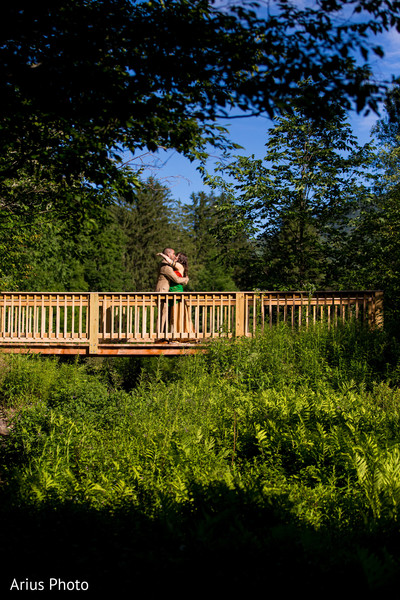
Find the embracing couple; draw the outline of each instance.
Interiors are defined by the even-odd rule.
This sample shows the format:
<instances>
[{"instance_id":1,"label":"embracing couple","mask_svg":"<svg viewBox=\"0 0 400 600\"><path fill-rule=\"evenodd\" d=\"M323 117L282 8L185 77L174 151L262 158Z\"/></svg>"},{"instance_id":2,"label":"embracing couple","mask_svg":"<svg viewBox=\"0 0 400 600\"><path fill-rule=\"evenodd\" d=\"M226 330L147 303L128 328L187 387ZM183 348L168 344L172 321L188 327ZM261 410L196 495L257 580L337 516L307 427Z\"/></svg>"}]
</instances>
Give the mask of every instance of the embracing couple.
<instances>
[{"instance_id":1,"label":"embracing couple","mask_svg":"<svg viewBox=\"0 0 400 600\"><path fill-rule=\"evenodd\" d=\"M157 283L155 291L174 294L183 292L183 285L187 284L189 280L188 273L188 261L187 257L184 253L180 252L176 255L172 248L165 248L163 252L156 255L162 257L162 262L160 263ZM169 331L176 333L192 333L194 330L188 308L184 301L177 300L174 305L174 299L169 299L168 308L165 303L163 307L161 321L161 332L164 331L168 310L169 316Z\"/></svg>"}]
</instances>

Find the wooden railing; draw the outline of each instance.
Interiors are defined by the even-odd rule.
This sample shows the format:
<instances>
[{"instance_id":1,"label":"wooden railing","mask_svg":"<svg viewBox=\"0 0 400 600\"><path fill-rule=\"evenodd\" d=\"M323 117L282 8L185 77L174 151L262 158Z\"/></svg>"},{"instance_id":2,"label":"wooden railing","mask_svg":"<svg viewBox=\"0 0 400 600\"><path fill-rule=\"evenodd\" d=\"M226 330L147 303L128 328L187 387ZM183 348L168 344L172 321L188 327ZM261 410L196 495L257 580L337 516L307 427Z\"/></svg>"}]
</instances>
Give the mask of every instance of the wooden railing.
<instances>
[{"instance_id":1,"label":"wooden railing","mask_svg":"<svg viewBox=\"0 0 400 600\"><path fill-rule=\"evenodd\" d=\"M256 332L283 322L293 327L308 326L323 321L329 326L353 319L361 320L372 326L381 327L383 323L383 292L371 291L333 292L323 291L310 295L305 292L266 292L188 292L181 294L149 293L14 293L10 292L0 294L0 351L28 351L50 353L112 354L177 353L188 350L200 342L210 338L224 336L251 336ZM181 348L166 347L165 342L179 343Z\"/></svg>"}]
</instances>

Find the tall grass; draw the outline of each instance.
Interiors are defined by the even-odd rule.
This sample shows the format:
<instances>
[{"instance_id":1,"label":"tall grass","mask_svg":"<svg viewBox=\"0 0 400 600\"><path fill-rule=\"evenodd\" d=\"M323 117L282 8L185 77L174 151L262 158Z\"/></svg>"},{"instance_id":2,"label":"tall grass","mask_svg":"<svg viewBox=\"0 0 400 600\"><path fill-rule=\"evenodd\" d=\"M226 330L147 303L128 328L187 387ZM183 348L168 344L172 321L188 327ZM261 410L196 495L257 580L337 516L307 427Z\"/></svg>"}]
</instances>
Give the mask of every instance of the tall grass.
<instances>
[{"instance_id":1,"label":"tall grass","mask_svg":"<svg viewBox=\"0 0 400 600\"><path fill-rule=\"evenodd\" d=\"M313 570L322 577L348 567L369 590L383 589L396 580L400 558L397 535L400 512L400 390L400 350L397 341L381 331L370 331L350 325L332 329L318 327L298 333L283 326L252 338L211 342L207 354L180 358L91 360L82 362L64 362L34 357L4 357L0 388L3 405L11 419L11 433L1 448L1 488L3 507L52 511L67 507L88 510L115 519L122 514L159 524L169 540L175 540L168 554L168 564L188 566L193 557L229 555L236 549L244 558L236 567L259 585L259 576L251 570L264 559L270 561L270 571Z\"/></svg>"}]
</instances>

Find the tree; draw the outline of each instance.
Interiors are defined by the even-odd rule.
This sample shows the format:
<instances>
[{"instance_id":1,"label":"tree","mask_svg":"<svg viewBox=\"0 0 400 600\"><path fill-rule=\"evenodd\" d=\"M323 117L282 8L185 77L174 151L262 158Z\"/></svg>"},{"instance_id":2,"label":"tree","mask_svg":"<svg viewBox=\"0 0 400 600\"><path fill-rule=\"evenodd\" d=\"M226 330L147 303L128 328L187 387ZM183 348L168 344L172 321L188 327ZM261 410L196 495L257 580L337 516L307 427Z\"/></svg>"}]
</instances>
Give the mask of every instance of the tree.
<instances>
[{"instance_id":1,"label":"tree","mask_svg":"<svg viewBox=\"0 0 400 600\"><path fill-rule=\"evenodd\" d=\"M190 281L187 289L205 291L221 291L238 289L234 280L234 269L224 260L226 256L215 234L219 224L218 214L216 209L217 199L212 193L199 192L191 195L191 202L182 206L182 219L188 238L187 251L190 257Z\"/></svg>"},{"instance_id":2,"label":"tree","mask_svg":"<svg viewBox=\"0 0 400 600\"><path fill-rule=\"evenodd\" d=\"M24 227L16 229L12 227L12 222L7 222L4 218L0 230L1 235L0 248L0 291L13 290L17 290L23 288L25 283L31 279L32 263L32 255L29 250L37 241L39 234L39 227Z\"/></svg>"},{"instance_id":3,"label":"tree","mask_svg":"<svg viewBox=\"0 0 400 600\"><path fill-rule=\"evenodd\" d=\"M36 234L34 239L27 243L26 252L29 268L28 275L20 279L17 286L14 285L11 289L19 288L23 291L35 291L76 292L97 291L96 287L90 290L90 281L86 279L85 266L86 260L98 264L97 248L93 242L94 231L99 238L103 237L104 230L107 219L97 222L86 223L74 236L70 235L69 223L59 218L50 222L46 220L34 223ZM106 260L102 265L103 271L110 260ZM120 273L122 269L116 269L116 273ZM109 232L106 239L110 238Z\"/></svg>"},{"instance_id":4,"label":"tree","mask_svg":"<svg viewBox=\"0 0 400 600\"><path fill-rule=\"evenodd\" d=\"M137 194L130 203L121 198L118 203L102 210L95 219L85 221L79 232L74 236L69 235L69 223L59 218L51 223L41 223L41 229L37 228L36 239L30 244L26 244L25 255L31 259L27 262L28 276L22 278L18 285L24 289L59 291L154 291L157 275L158 258L156 254L172 244L177 244L177 248L184 246L185 231L181 221L180 206L170 198L170 191L152 178L143 181Z\"/></svg>"},{"instance_id":5,"label":"tree","mask_svg":"<svg viewBox=\"0 0 400 600\"><path fill-rule=\"evenodd\" d=\"M354 221L344 257L341 284L348 285L349 277L357 281L360 287L384 290L386 320L398 320L400 309L399 299L400 295L400 86L398 82L389 92L385 104L385 114L374 129L378 145L375 166L377 175L372 192L361 205Z\"/></svg>"},{"instance_id":6,"label":"tree","mask_svg":"<svg viewBox=\"0 0 400 600\"><path fill-rule=\"evenodd\" d=\"M171 195L168 189L150 176L143 184L132 201L127 202L122 198L113 211L116 222L126 238L126 242L123 252L123 267L129 279L127 291L151 291L155 289L159 259L156 254L166 248L171 246L179 250L184 246L185 233L181 218L180 205L171 199Z\"/></svg>"},{"instance_id":7,"label":"tree","mask_svg":"<svg viewBox=\"0 0 400 600\"><path fill-rule=\"evenodd\" d=\"M0 95L1 99L0 208L11 212L17 208L42 212L56 207L77 221L77 217L135 191L136 175L119 164L120 150L134 151L143 148L173 147L193 159L204 157L207 144L227 148L227 139L216 123L217 117L237 107L254 114L265 112L271 115L288 106L293 94L293 81L312 76L315 86L309 91L307 107L310 113L315 106L329 108L333 103L348 107L354 103L359 110L366 106L375 108L382 90L371 81L367 60L369 48L368 36L400 25L399 3L386 0L320 0L311 8L301 8L285 0L272 3L273 10L240 3L216 4L207 0L62 0L49 0L40 3L18 0L3 7L0 28ZM16 203L14 184L22 175L36 193L20 194ZM335 21L345 9L354 10L358 19ZM366 64L357 67L354 57L361 52ZM374 53L381 55L382 49L371 46ZM49 193L38 193L46 183Z\"/></svg>"},{"instance_id":8,"label":"tree","mask_svg":"<svg viewBox=\"0 0 400 600\"><path fill-rule=\"evenodd\" d=\"M291 288L303 288L310 285L321 287L332 283L332 269L337 252L343 242L349 217L358 207L359 200L366 192L364 170L370 159L370 146L359 147L346 122L344 111L338 107L323 121L316 122L307 116L303 102L304 98L303 91L308 89L309 83L299 86L299 95L290 112L276 119L276 125L268 131L267 154L263 160L256 160L252 157L240 157L230 165L222 168L224 176L232 177L234 182L227 185L219 180L231 194L222 209L233 215L229 225L232 235L237 227L250 229L253 234L257 233L263 248L263 275L260 280L263 286L272 287L283 286Z\"/></svg>"}]
</instances>

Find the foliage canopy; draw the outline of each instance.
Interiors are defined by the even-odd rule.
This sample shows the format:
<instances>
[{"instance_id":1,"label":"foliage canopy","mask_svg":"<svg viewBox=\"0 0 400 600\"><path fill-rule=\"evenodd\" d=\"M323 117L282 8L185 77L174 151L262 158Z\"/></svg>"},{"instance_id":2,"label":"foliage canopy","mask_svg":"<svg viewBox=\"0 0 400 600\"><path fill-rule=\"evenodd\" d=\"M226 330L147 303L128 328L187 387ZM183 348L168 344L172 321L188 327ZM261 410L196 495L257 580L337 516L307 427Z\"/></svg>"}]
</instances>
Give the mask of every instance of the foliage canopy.
<instances>
[{"instance_id":1,"label":"foliage canopy","mask_svg":"<svg viewBox=\"0 0 400 600\"><path fill-rule=\"evenodd\" d=\"M121 149L172 147L192 158L202 157L208 144L225 147L228 143L224 133L216 126L215 119L237 107L249 112L273 114L289 104L293 91L292 82L311 76L315 85L308 98L309 109L339 103L346 107L354 103L359 110L367 106L375 108L382 90L371 80L367 64L356 66L355 54L368 58L369 36L400 25L399 2L353 0L319 1L302 9L287 1L276 1L267 6L233 2L226 5L202 0L133 1L129 0L70 0L35 3L20 0L4 7L0 29L0 91L2 100L0 182L1 204L11 211L26 205L37 210L48 209L49 204L80 212L112 200L122 187L127 194L136 178L118 163ZM30 194L18 194L14 184L21 176L30 189ZM343 11L351 11L354 17L346 21L340 20ZM376 46L372 51L381 56L382 50Z\"/></svg>"}]
</instances>

